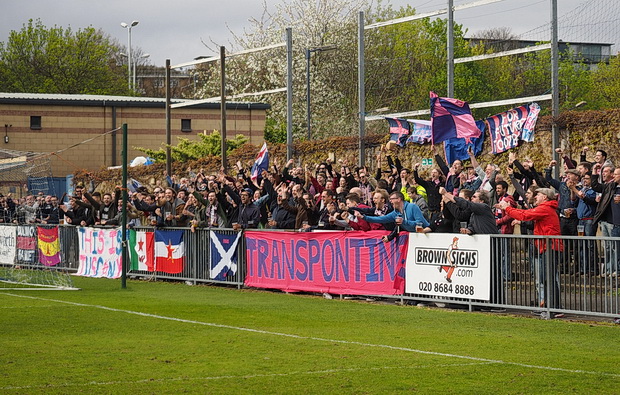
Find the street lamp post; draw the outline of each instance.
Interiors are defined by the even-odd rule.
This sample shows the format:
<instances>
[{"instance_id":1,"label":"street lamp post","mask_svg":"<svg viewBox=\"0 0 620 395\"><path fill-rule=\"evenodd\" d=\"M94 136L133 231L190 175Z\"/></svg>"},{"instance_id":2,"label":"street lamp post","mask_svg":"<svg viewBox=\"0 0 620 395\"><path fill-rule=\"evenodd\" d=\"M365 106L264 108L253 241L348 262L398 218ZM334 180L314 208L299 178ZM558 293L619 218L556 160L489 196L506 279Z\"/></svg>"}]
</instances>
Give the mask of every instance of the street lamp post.
<instances>
[{"instance_id":1,"label":"street lamp post","mask_svg":"<svg viewBox=\"0 0 620 395\"><path fill-rule=\"evenodd\" d=\"M139 21L135 20L128 24L122 21L120 25L128 30L128 87L131 91L132 87L132 57L131 36L131 32L132 28L138 25ZM135 84L135 79L134 82Z\"/></svg>"},{"instance_id":2,"label":"street lamp post","mask_svg":"<svg viewBox=\"0 0 620 395\"><path fill-rule=\"evenodd\" d=\"M311 54L314 52L320 52L329 51L337 49L337 47L333 45L329 45L331 46L326 46L309 49L306 49L306 73L307 93L306 97L307 105L307 140L309 141L311 138L311 94L310 83L311 77L310 64Z\"/></svg>"}]
</instances>

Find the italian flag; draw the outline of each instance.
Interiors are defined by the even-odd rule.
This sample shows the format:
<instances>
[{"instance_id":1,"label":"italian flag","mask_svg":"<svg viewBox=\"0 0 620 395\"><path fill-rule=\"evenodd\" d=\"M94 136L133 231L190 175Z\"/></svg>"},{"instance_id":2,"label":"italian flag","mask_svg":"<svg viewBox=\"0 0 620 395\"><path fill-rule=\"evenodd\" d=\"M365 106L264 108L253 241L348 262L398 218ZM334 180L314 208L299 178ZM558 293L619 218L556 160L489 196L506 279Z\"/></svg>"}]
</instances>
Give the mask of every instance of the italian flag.
<instances>
[{"instance_id":1,"label":"italian flag","mask_svg":"<svg viewBox=\"0 0 620 395\"><path fill-rule=\"evenodd\" d=\"M154 243L154 232L136 231L131 228L129 236L130 250L131 270L150 271L154 271L154 252L155 248Z\"/></svg>"}]
</instances>

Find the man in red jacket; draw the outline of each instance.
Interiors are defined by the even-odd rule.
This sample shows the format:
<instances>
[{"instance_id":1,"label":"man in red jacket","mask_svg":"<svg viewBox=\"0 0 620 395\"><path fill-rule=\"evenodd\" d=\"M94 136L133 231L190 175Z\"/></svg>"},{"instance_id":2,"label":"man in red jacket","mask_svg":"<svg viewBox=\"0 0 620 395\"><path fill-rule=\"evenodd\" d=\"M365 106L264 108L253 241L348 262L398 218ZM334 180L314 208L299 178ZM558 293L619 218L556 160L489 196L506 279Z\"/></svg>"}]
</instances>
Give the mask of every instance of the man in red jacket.
<instances>
[{"instance_id":1,"label":"man in red jacket","mask_svg":"<svg viewBox=\"0 0 620 395\"><path fill-rule=\"evenodd\" d=\"M550 241L551 251L547 251L547 240L541 239L534 240L538 250L538 254L536 258L537 264L535 268L540 306L543 307L547 305L552 308L560 308L560 293L559 274L557 270L557 266L563 247L561 239L554 238ZM550 188L540 188L536 191L534 208L526 210L510 207L510 202L504 201L499 203L498 207L506 211L507 214L513 218L522 221L534 221L534 235L540 235L555 236L560 235L560 223L557 211L558 204L554 190ZM546 293L545 290L547 273L554 277L551 283L551 291L547 301L545 298ZM547 257L551 258L547 263ZM545 314L543 318L549 318ZM560 316L556 313L555 317Z\"/></svg>"}]
</instances>

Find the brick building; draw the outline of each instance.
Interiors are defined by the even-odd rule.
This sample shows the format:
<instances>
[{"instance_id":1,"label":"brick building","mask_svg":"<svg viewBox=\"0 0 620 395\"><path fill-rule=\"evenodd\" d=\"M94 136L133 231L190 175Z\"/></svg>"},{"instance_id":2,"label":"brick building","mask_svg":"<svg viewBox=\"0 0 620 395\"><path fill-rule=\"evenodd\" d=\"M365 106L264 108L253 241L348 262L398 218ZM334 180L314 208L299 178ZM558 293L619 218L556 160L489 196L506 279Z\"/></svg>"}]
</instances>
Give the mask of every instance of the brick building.
<instances>
[{"instance_id":1,"label":"brick building","mask_svg":"<svg viewBox=\"0 0 620 395\"><path fill-rule=\"evenodd\" d=\"M5 126L3 149L8 150L38 152L52 152L63 151L52 157L52 172L55 177L64 177L79 168L93 170L121 164L122 131L101 136L107 132L119 127L124 123L128 123L128 160L143 154L132 147L159 149L166 140L165 99L159 98L79 95L0 93L0 127ZM220 103L204 103L171 110L171 126L172 144L176 145L178 137L196 139L198 133L221 130ZM266 112L270 105L259 103L232 103L226 103L227 113L227 134L229 138L239 134L247 136L252 144L262 144ZM172 103L183 102L173 98ZM92 138L88 143L79 143Z\"/></svg>"}]
</instances>

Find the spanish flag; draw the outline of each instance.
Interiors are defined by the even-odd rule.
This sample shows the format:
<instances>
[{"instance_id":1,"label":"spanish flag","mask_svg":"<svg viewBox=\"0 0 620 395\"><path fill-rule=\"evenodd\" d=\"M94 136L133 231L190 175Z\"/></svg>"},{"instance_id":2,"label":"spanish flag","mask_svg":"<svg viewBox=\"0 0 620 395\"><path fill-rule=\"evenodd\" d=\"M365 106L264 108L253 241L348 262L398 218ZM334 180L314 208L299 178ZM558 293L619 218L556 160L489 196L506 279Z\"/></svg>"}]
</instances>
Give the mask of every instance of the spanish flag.
<instances>
[{"instance_id":1,"label":"spanish flag","mask_svg":"<svg viewBox=\"0 0 620 395\"><path fill-rule=\"evenodd\" d=\"M54 266L60 263L61 258L58 226L51 228L38 227L38 239L39 259L40 263L46 266Z\"/></svg>"}]
</instances>

